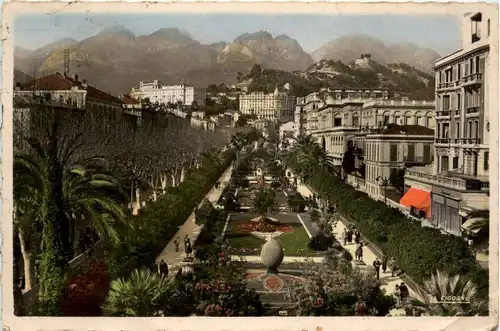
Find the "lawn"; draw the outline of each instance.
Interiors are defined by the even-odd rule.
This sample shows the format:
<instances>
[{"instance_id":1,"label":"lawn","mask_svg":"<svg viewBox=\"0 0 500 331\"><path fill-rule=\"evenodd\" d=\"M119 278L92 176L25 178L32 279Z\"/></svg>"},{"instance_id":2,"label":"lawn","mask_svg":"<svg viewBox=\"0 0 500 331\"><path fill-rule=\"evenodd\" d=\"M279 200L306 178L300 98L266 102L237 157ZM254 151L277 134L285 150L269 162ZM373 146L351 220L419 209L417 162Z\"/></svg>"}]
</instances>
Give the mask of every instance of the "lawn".
<instances>
[{"instance_id":1,"label":"lawn","mask_svg":"<svg viewBox=\"0 0 500 331\"><path fill-rule=\"evenodd\" d=\"M296 215L291 213L287 214L280 213L272 217L278 218L282 224L287 224L293 227L294 231L291 233L284 233L277 237L283 248L285 256L310 256L319 254L322 252L317 252L308 248L309 237L297 218ZM259 255L262 247L265 241L252 235L238 231L237 226L242 222L244 222L254 217L252 213L240 213L236 214L232 214L228 226L225 236L232 248L238 250L237 253L241 255Z\"/></svg>"}]
</instances>

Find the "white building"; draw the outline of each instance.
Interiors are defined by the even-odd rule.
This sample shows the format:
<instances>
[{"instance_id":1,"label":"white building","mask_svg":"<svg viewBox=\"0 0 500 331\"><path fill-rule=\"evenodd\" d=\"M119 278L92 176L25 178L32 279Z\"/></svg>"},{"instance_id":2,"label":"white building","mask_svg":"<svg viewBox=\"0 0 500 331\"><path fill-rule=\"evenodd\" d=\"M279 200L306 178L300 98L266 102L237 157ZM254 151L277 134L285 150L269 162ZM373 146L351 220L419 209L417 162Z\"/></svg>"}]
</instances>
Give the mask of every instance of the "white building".
<instances>
[{"instance_id":1,"label":"white building","mask_svg":"<svg viewBox=\"0 0 500 331\"><path fill-rule=\"evenodd\" d=\"M263 92L255 92L240 95L239 100L239 110L244 115L254 115L259 119L273 121L279 120L283 123L288 122L293 120L296 102L295 97L288 95L288 93L280 92L277 86L273 94L266 94Z\"/></svg>"},{"instance_id":2,"label":"white building","mask_svg":"<svg viewBox=\"0 0 500 331\"><path fill-rule=\"evenodd\" d=\"M157 80L149 83L141 81L138 89L132 88L131 97L135 99L142 100L149 98L150 102L164 104L171 103L175 104L180 103L186 106L191 106L195 100L198 106L204 106L206 98L206 88L200 88L184 84L167 86L163 85Z\"/></svg>"},{"instance_id":3,"label":"white building","mask_svg":"<svg viewBox=\"0 0 500 331\"><path fill-rule=\"evenodd\" d=\"M496 44L498 38L497 15L493 11L468 13L462 18L462 49L435 61L437 103L435 111L436 115L436 123L434 153L434 166L429 168L413 169L405 174L405 185L407 189L419 190L428 194L431 205L432 223L447 232L458 235L467 232L467 212L470 208L489 209L489 161L490 123L498 113L498 58L496 52L490 52L490 43Z\"/></svg>"}]
</instances>

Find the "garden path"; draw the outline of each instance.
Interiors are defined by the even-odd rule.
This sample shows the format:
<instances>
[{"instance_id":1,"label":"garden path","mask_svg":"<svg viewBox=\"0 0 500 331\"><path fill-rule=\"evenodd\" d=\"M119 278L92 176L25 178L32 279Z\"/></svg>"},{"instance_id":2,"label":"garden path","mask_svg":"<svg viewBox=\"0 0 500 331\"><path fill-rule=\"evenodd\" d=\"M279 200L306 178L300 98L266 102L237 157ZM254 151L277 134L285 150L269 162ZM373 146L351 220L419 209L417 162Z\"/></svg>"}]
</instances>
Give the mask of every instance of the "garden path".
<instances>
[{"instance_id":1,"label":"garden path","mask_svg":"<svg viewBox=\"0 0 500 331\"><path fill-rule=\"evenodd\" d=\"M186 234L190 239L193 245L200 233L202 228L195 223L195 215L194 210L189 216L186 221L179 229L175 236L171 239L162 252L156 259L156 264L159 264L163 260L168 264L170 276L175 276L180 269L182 262L186 256L184 249L183 241ZM203 197L213 203L217 202L228 183L231 177L233 165L231 165L224 172L219 179L219 188L217 189L214 187ZM178 252L175 251L175 246L174 241L178 236L180 243ZM201 201L199 205L201 207Z\"/></svg>"},{"instance_id":2,"label":"garden path","mask_svg":"<svg viewBox=\"0 0 500 331\"><path fill-rule=\"evenodd\" d=\"M410 296L414 296L415 292L405 280L400 277L391 277L391 273L389 270L385 274L381 269L380 274L381 288L386 290L387 294L392 294L396 284L399 284L404 281L410 292ZM332 231L336 238L344 248L352 254L353 258L355 257L356 244L350 244L344 245L341 236L348 223L342 216L340 221L333 227ZM363 262L359 262L353 261L353 263L362 269L372 265L376 258L379 257L370 247L365 246L363 250ZM301 183L297 187L297 191L305 197L312 197L313 193L309 187ZM401 313L399 309L392 309L391 314Z\"/></svg>"}]
</instances>

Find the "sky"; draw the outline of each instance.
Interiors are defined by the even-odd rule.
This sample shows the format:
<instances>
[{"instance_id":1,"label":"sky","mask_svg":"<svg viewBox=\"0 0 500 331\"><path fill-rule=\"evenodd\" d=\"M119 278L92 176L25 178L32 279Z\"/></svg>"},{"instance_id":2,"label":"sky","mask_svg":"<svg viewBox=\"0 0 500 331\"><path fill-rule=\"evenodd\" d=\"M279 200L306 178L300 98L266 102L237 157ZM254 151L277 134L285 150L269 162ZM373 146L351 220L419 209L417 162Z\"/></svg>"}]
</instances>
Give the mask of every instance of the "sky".
<instances>
[{"instance_id":1,"label":"sky","mask_svg":"<svg viewBox=\"0 0 500 331\"><path fill-rule=\"evenodd\" d=\"M122 25L137 35L149 34L161 28L176 27L188 33L195 39L203 43L207 43L223 41L230 42L243 33L250 33L262 30L270 32L274 36L284 33L297 40L305 51L312 52L329 41L345 35L360 34L368 35L381 39L385 42L409 42L433 49L443 56L459 48L460 40L460 27L458 18L440 15L431 16L385 15L368 16L352 15L336 15L286 14L276 15L250 14L246 15L234 14L131 14L110 15L80 14L69 14L57 13L49 15L33 15L16 17L13 31L16 46L33 50L55 41L65 38L80 40L96 34L107 26Z\"/></svg>"}]
</instances>

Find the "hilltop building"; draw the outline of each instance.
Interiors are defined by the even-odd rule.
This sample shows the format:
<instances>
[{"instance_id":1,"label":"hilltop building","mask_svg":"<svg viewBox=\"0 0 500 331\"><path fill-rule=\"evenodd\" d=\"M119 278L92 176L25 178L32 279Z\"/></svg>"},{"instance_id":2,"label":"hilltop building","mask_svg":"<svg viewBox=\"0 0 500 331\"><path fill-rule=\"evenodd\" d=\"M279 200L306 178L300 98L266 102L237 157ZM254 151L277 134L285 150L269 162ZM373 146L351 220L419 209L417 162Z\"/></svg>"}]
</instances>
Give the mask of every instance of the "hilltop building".
<instances>
[{"instance_id":1,"label":"hilltop building","mask_svg":"<svg viewBox=\"0 0 500 331\"><path fill-rule=\"evenodd\" d=\"M140 100L148 98L151 103L155 103L166 104L170 103L175 104L180 104L186 106L192 106L194 101L199 106L204 106L206 98L206 88L201 88L187 85L183 82L179 85L163 85L159 80L155 80L152 82L145 82L141 81L138 88L133 88L131 94L130 92L131 97Z\"/></svg>"},{"instance_id":2,"label":"hilltop building","mask_svg":"<svg viewBox=\"0 0 500 331\"><path fill-rule=\"evenodd\" d=\"M274 121L278 120L282 123L288 122L293 120L296 101L294 96L289 95L288 92L280 92L277 86L273 93L267 94L263 92L253 92L246 94L241 94L239 97L239 109L242 115L251 115L261 120Z\"/></svg>"}]
</instances>

